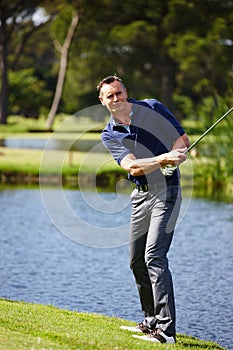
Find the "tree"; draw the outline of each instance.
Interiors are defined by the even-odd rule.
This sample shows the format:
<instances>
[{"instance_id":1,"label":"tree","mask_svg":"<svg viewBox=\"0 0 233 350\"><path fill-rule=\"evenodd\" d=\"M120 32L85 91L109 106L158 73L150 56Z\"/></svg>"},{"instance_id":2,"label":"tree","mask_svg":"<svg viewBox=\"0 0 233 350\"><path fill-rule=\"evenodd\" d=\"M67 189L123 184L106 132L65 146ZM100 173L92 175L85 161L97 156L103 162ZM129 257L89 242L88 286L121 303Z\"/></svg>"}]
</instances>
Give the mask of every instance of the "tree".
<instances>
[{"instance_id":1,"label":"tree","mask_svg":"<svg viewBox=\"0 0 233 350\"><path fill-rule=\"evenodd\" d=\"M20 114L26 117L36 118L42 113L47 114L46 106L49 102L51 98L51 93L46 89L44 80L38 78L35 73L33 68L28 68L26 69L22 69L15 71L9 71L9 77L10 93L8 101L9 103L9 112L13 114Z\"/></svg>"},{"instance_id":2,"label":"tree","mask_svg":"<svg viewBox=\"0 0 233 350\"><path fill-rule=\"evenodd\" d=\"M0 57L1 79L0 106L0 124L7 124L9 88L8 70L16 65L28 40L34 32L40 28L45 23L35 23L33 16L38 9L38 5L42 2L38 0L24 0L12 2L8 0L2 0L0 4ZM10 54L13 58L10 63L9 59Z\"/></svg>"},{"instance_id":3,"label":"tree","mask_svg":"<svg viewBox=\"0 0 233 350\"><path fill-rule=\"evenodd\" d=\"M71 60L64 89L63 102L65 106L78 105L83 107L83 103L96 103L97 99L93 87L105 75L115 73L119 74L127 83L130 93L138 98L149 97L157 97L175 112L178 107L181 116L194 104L201 104L206 96L214 96L219 95L229 99L232 94L232 59L233 55L232 20L232 1L226 0L209 0L205 1L195 0L164 0L138 0L136 7L133 0L129 0L119 3L103 0L99 0L99 9L89 21L80 21L79 30L79 45L72 45ZM72 95L68 92L72 91Z\"/></svg>"},{"instance_id":4,"label":"tree","mask_svg":"<svg viewBox=\"0 0 233 350\"><path fill-rule=\"evenodd\" d=\"M59 52L61 56L60 57L60 66L58 76L55 93L51 107L48 116L46 123L46 128L49 129L52 127L54 120L58 107L62 94L65 77L67 67L68 59L68 54L69 50L77 25L78 25L79 17L78 11L75 9L71 9L72 13L72 18L64 41L62 45L60 43L56 38L54 42L56 48ZM65 11L67 14L67 9L66 7Z\"/></svg>"},{"instance_id":5,"label":"tree","mask_svg":"<svg viewBox=\"0 0 233 350\"><path fill-rule=\"evenodd\" d=\"M176 77L176 88L173 93L188 96L196 105L204 103L206 97L211 96L217 106L219 96L224 96L225 100L232 94L233 85L232 82L233 46L232 27L232 2L227 0L188 1L181 0L170 2L169 13L167 17L167 30L172 33L166 38L165 44L170 58L177 64Z\"/></svg>"},{"instance_id":6,"label":"tree","mask_svg":"<svg viewBox=\"0 0 233 350\"><path fill-rule=\"evenodd\" d=\"M54 96L53 111L73 113L97 102L96 84L105 75L117 73L126 81L130 95L137 98L154 97L165 103L177 115L188 115L195 103L195 109L210 95L217 102L220 95L232 105L232 60L233 54L232 21L232 1L226 0L155 0L138 0L135 7L135 0L126 0L122 2L107 0L94 0L90 1L80 0L56 0L52 2L45 0L16 1L2 0L0 6L1 13L0 44L0 56L2 88L0 97L1 115L1 122L5 122L7 114L6 109L9 91L8 72L12 70L11 77L15 83L11 92L17 96L11 96L10 103L17 100L19 110L23 111L24 103L16 92L20 77L26 73L29 82L29 74L33 74L40 88L33 91L37 93L41 90L41 96L46 96L42 102L46 108L50 108L47 92L57 91ZM64 45L72 17L71 10L78 9L78 31L74 30L69 46L57 55L51 41L56 40L60 51ZM39 8L45 10L46 23L36 23L34 17ZM60 74L57 79L60 61ZM25 88L31 87L26 84Z\"/></svg>"}]
</instances>

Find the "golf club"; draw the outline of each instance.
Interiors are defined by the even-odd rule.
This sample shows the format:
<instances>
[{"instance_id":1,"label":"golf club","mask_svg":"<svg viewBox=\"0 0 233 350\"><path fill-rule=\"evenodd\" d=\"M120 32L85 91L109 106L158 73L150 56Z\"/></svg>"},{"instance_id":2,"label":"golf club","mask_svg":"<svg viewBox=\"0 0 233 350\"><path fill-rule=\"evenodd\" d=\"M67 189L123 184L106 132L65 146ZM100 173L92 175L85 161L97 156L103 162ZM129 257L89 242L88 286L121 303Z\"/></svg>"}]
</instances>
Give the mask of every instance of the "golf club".
<instances>
[{"instance_id":1,"label":"golf club","mask_svg":"<svg viewBox=\"0 0 233 350\"><path fill-rule=\"evenodd\" d=\"M214 127L218 124L229 114L233 111L233 107L232 107L222 116L210 127L193 143L188 147L185 153L186 154L202 140ZM162 170L163 175L167 176L171 176L176 168L176 166L170 165L169 164L161 168L161 172Z\"/></svg>"}]
</instances>

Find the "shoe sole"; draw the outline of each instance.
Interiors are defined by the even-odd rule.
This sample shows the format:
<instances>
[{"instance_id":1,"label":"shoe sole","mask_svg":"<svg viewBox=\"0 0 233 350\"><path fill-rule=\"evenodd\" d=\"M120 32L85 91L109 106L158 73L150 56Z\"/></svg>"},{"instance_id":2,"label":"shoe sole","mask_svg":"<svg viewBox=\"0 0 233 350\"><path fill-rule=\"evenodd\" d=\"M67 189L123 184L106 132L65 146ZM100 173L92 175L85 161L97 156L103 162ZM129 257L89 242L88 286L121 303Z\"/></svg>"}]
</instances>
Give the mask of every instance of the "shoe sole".
<instances>
[{"instance_id":1,"label":"shoe sole","mask_svg":"<svg viewBox=\"0 0 233 350\"><path fill-rule=\"evenodd\" d=\"M122 326L124 325L120 326L120 329L125 330L132 332L143 333L140 329L135 326Z\"/></svg>"},{"instance_id":2,"label":"shoe sole","mask_svg":"<svg viewBox=\"0 0 233 350\"><path fill-rule=\"evenodd\" d=\"M161 343L158 339L150 337L146 335L145 336L133 335L133 337L141 340L148 341L155 343L160 343L161 345ZM175 344L174 338L172 336L170 340L169 338L164 344Z\"/></svg>"}]
</instances>

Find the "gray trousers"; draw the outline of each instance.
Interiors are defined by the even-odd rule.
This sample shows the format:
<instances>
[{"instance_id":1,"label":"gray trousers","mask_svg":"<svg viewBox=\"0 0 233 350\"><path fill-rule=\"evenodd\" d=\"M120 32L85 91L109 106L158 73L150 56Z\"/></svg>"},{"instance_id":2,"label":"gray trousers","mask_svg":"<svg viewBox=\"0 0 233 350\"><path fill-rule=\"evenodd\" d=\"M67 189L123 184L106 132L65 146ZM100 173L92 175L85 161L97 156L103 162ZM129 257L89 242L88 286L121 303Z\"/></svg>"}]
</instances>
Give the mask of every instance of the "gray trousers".
<instances>
[{"instance_id":1,"label":"gray trousers","mask_svg":"<svg viewBox=\"0 0 233 350\"><path fill-rule=\"evenodd\" d=\"M165 187L164 185L155 187L147 192L143 192L136 189L131 194L132 209L130 229L130 239L129 243L130 257L130 266L134 275L138 290L142 309L145 316L144 323L153 328L158 328L172 335L176 334L175 325L175 306L172 277L168 267L168 262L167 255L172 239L177 218L179 214L181 203L181 191L178 185Z\"/></svg>"}]
</instances>

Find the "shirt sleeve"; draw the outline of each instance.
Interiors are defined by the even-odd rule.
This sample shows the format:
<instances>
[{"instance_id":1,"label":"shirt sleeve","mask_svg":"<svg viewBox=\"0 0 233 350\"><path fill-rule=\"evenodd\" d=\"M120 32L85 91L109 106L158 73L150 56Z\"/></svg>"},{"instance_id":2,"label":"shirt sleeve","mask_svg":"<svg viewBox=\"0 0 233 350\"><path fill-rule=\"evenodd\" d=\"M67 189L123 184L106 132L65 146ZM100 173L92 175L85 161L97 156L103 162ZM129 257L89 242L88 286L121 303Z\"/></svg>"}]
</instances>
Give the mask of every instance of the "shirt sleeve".
<instances>
[{"instance_id":1,"label":"shirt sleeve","mask_svg":"<svg viewBox=\"0 0 233 350\"><path fill-rule=\"evenodd\" d=\"M128 149L116 139L111 136L108 130L103 130L101 137L102 137L102 142L105 147L110 153L117 163L120 165L121 162L124 157L132 152Z\"/></svg>"},{"instance_id":2,"label":"shirt sleeve","mask_svg":"<svg viewBox=\"0 0 233 350\"><path fill-rule=\"evenodd\" d=\"M153 109L164 117L172 124L179 134L181 136L185 133L184 129L182 127L175 117L169 110L167 107L160 102L154 99L153 101L153 99L149 101L153 102L151 104L151 105Z\"/></svg>"}]
</instances>

